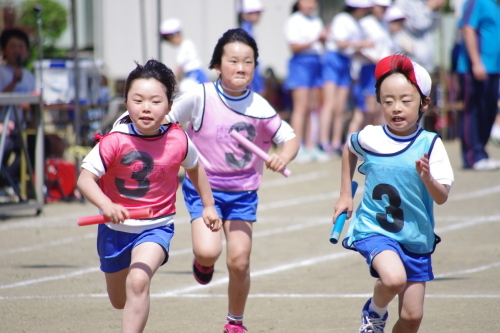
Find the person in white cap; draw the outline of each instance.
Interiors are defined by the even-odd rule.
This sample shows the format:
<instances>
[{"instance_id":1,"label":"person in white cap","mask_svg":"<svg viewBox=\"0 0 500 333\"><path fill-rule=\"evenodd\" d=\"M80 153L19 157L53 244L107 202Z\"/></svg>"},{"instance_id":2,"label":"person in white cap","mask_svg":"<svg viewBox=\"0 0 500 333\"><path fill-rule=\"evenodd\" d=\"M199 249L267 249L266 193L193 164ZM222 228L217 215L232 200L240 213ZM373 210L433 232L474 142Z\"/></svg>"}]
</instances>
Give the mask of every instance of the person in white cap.
<instances>
[{"instance_id":1,"label":"person in white cap","mask_svg":"<svg viewBox=\"0 0 500 333\"><path fill-rule=\"evenodd\" d=\"M363 48L372 47L374 43L364 37L359 20L368 14L373 4L372 0L346 0L344 10L333 17L325 44L326 50L323 59L323 106L320 115L320 129L319 138L321 150L341 154L342 150L343 138L344 116L352 82L351 71L354 57L358 55ZM357 75L358 71L354 70L352 74Z\"/></svg>"},{"instance_id":2,"label":"person in white cap","mask_svg":"<svg viewBox=\"0 0 500 333\"><path fill-rule=\"evenodd\" d=\"M240 12L242 21L240 27L247 31L251 36L255 39L253 32L253 26L259 22L261 14L264 8L260 0L242 0L241 5Z\"/></svg>"},{"instance_id":3,"label":"person in white cap","mask_svg":"<svg viewBox=\"0 0 500 333\"><path fill-rule=\"evenodd\" d=\"M404 23L406 16L399 7L393 5L387 9L384 15L384 20L388 26L392 41L392 48L393 46L392 54L399 53L408 55L413 54L413 43L411 37L408 33L404 28Z\"/></svg>"},{"instance_id":4,"label":"person in white cap","mask_svg":"<svg viewBox=\"0 0 500 333\"><path fill-rule=\"evenodd\" d=\"M361 57L357 57L362 64L359 72L359 76L352 88L352 92L355 102L355 106L353 115L349 124L347 135L356 132L366 125L370 124L374 125L383 124L382 110L378 107L375 96L375 79L374 72L376 63L383 58L392 54L392 40L387 25L383 20L384 13L392 1L389 0L374 0L370 15L363 17L359 22L363 32L364 38L372 42L374 46L367 48L360 49Z\"/></svg>"},{"instance_id":5,"label":"person in white cap","mask_svg":"<svg viewBox=\"0 0 500 333\"><path fill-rule=\"evenodd\" d=\"M252 38L256 39L254 32L254 27L260 20L261 14L264 9L262 4L260 0L242 0L240 9L241 21L240 28L244 29ZM255 69L254 77L252 81L250 86L253 91L262 95L265 91L265 85L263 76L261 74L259 65Z\"/></svg>"},{"instance_id":6,"label":"person in white cap","mask_svg":"<svg viewBox=\"0 0 500 333\"><path fill-rule=\"evenodd\" d=\"M160 34L164 40L172 44L176 49L176 66L174 69L174 73L179 84L179 91L184 92L189 90L199 83L209 82L210 81L201 64L195 44L189 39L183 37L182 30L182 25L180 20L176 18L168 18L163 21L160 28Z\"/></svg>"},{"instance_id":7,"label":"person in white cap","mask_svg":"<svg viewBox=\"0 0 500 333\"><path fill-rule=\"evenodd\" d=\"M351 185L358 159L363 162L357 170L365 176L363 199L355 212L342 244L345 248L357 251L366 259L372 276L377 278L372 297L365 304L362 311L362 322L359 333L383 333L388 318L387 307L395 297L399 295L399 316L391 332L417 332L422 321L426 282L433 279L431 256L440 240L434 232L433 204L445 204L454 181L454 176L444 144L436 133L426 131L420 127L419 120L429 106L430 101L431 79L429 73L421 66L402 55L393 55L380 60L375 69L377 101L381 104L386 124L377 126L370 125L351 135L343 151L340 196L335 205L333 220L344 211L350 217L353 211L353 203Z\"/></svg>"}]
</instances>

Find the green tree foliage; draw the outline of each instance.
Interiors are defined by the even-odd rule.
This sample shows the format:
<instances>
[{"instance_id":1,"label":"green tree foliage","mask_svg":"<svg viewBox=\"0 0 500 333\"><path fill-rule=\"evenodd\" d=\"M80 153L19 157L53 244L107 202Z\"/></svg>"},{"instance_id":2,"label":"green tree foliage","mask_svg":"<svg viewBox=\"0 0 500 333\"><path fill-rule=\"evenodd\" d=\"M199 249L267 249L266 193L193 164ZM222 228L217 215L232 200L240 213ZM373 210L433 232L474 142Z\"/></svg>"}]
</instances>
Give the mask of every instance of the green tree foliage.
<instances>
[{"instance_id":1,"label":"green tree foliage","mask_svg":"<svg viewBox=\"0 0 500 333\"><path fill-rule=\"evenodd\" d=\"M20 14L18 22L20 26L23 26L32 31L35 36L38 30L37 21L37 16L34 8L38 5L42 7L41 16L42 25L41 29L43 45L44 58L64 56L66 52L56 47L55 44L67 27L67 11L62 5L55 1L51 0L30 0L25 2L21 3L19 10ZM30 54L30 61L38 59L38 48L33 45Z\"/></svg>"}]
</instances>

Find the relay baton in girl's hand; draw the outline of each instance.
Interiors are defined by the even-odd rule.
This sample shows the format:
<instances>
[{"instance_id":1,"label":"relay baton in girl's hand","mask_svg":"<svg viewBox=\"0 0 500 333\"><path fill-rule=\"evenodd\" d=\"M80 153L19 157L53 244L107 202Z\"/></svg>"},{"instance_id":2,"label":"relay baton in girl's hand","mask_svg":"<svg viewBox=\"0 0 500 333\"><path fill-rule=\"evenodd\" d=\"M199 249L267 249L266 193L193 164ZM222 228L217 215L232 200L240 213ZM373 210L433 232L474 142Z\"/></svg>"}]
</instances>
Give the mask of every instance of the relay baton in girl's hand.
<instances>
[{"instance_id":1,"label":"relay baton in girl's hand","mask_svg":"<svg viewBox=\"0 0 500 333\"><path fill-rule=\"evenodd\" d=\"M343 212L337 217L330 236L330 242L335 245L338 241L342 232L343 227L345 223L347 212ZM352 181L352 196L354 197L355 194L358 186L358 182Z\"/></svg>"},{"instance_id":2,"label":"relay baton in girl's hand","mask_svg":"<svg viewBox=\"0 0 500 333\"><path fill-rule=\"evenodd\" d=\"M232 130L229 134L231 136L235 139L243 146L255 154L260 158L265 161L268 161L269 157L269 155L243 136L237 131L236 130ZM288 177L291 173L290 169L285 168L280 171L285 177Z\"/></svg>"},{"instance_id":3,"label":"relay baton in girl's hand","mask_svg":"<svg viewBox=\"0 0 500 333\"><path fill-rule=\"evenodd\" d=\"M77 222L79 226L84 226L96 224L100 224L108 222L112 222L104 215L93 215L95 216L90 216L78 218ZM139 209L130 209L129 211L130 219L136 219L147 218L152 216L153 212L151 208L141 208Z\"/></svg>"}]
</instances>

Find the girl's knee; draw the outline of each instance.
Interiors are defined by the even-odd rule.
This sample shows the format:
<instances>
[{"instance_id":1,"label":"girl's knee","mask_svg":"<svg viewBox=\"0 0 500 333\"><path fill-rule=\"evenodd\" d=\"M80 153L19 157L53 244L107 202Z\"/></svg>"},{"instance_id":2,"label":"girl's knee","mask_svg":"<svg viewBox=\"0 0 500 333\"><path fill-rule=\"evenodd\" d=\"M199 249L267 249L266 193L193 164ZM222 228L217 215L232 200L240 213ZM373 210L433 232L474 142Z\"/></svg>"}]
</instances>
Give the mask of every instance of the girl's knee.
<instances>
[{"instance_id":1,"label":"girl's knee","mask_svg":"<svg viewBox=\"0 0 500 333\"><path fill-rule=\"evenodd\" d=\"M149 291L150 282L151 280L149 274L145 271L141 269L132 269L129 274L126 281L126 292L136 294L142 294Z\"/></svg>"},{"instance_id":2,"label":"girl's knee","mask_svg":"<svg viewBox=\"0 0 500 333\"><path fill-rule=\"evenodd\" d=\"M410 314L407 313L405 314L402 313L399 319L400 322L403 327L405 332L417 332L419 328L423 318L423 315L418 313Z\"/></svg>"},{"instance_id":3,"label":"girl's knee","mask_svg":"<svg viewBox=\"0 0 500 333\"><path fill-rule=\"evenodd\" d=\"M381 282L385 289L391 293L392 294L396 295L400 293L405 289L407 280L406 275L394 274L395 275L389 274L391 275L384 276L383 279L381 277Z\"/></svg>"},{"instance_id":4,"label":"girl's knee","mask_svg":"<svg viewBox=\"0 0 500 333\"><path fill-rule=\"evenodd\" d=\"M227 262L227 266L230 273L231 274L235 274L239 275L242 274L248 274L249 270L250 270L249 265L249 258L247 258L243 256L231 259L228 258Z\"/></svg>"},{"instance_id":5,"label":"girl's knee","mask_svg":"<svg viewBox=\"0 0 500 333\"><path fill-rule=\"evenodd\" d=\"M210 266L217 261L217 260L221 253L221 250L215 249L203 249L199 248L194 250L193 251L194 255L197 261L201 264L206 266Z\"/></svg>"},{"instance_id":6,"label":"girl's knee","mask_svg":"<svg viewBox=\"0 0 500 333\"><path fill-rule=\"evenodd\" d=\"M423 307L413 306L409 307L404 305L400 311L399 316L399 321L405 332L417 332L420 325L422 321L424 312Z\"/></svg>"}]
</instances>

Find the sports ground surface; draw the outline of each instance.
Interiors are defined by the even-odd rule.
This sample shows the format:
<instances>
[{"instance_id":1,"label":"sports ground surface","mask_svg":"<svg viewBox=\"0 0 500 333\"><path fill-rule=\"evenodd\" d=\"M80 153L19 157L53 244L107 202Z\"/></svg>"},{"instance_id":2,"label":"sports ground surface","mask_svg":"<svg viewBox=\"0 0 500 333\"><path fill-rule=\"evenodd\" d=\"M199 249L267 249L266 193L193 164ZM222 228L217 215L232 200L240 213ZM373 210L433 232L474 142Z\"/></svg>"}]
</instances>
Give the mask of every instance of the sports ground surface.
<instances>
[{"instance_id":1,"label":"sports ground surface","mask_svg":"<svg viewBox=\"0 0 500 333\"><path fill-rule=\"evenodd\" d=\"M334 201L338 196L340 180L340 159L321 164L291 165L292 175L288 178L267 171L260 191L259 222L255 225L252 261L252 285L245 315L245 324L251 333L263 332L288 333L358 332L361 308L371 293L374 282L361 255L329 243ZM97 214L96 209L89 203L56 203L45 206L42 214L37 217L30 212L16 212L16 216L0 219L0 332L119 332L121 312L112 308L106 296L103 274L99 269L95 246L96 226L78 227L75 222L78 217ZM498 308L500 301L500 171L486 172L463 171L458 158L459 147L456 141L446 141L446 145L455 173L455 182L447 204L435 207L436 231L442 238L433 257L435 280L427 284L424 318L420 332L498 332ZM213 281L207 286L198 286L191 274L192 255L188 217L179 191L175 236L173 240L169 262L159 270L153 279L151 309L146 332L220 333L227 313L227 274L223 256L219 259ZM389 307L388 333L397 317L395 299ZM500 158L500 148L488 147L492 157ZM362 184L361 174L354 177ZM355 202L360 199L361 185Z\"/></svg>"}]
</instances>

